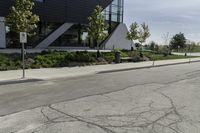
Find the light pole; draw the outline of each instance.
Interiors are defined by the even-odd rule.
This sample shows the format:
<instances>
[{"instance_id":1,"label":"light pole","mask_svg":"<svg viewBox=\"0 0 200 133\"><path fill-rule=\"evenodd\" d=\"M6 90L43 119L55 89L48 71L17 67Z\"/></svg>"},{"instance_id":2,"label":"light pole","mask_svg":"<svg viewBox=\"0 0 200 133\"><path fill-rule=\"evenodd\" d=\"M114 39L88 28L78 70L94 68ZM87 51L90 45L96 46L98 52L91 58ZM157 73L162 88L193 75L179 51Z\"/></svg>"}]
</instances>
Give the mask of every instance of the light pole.
<instances>
[{"instance_id":1,"label":"light pole","mask_svg":"<svg viewBox=\"0 0 200 133\"><path fill-rule=\"evenodd\" d=\"M154 68L155 64L155 59L153 59L153 65L152 65ZM153 56L154 58L154 55Z\"/></svg>"},{"instance_id":2,"label":"light pole","mask_svg":"<svg viewBox=\"0 0 200 133\"><path fill-rule=\"evenodd\" d=\"M156 46L154 44L153 49L153 62L152 66L154 67L155 65L155 61L154 57L155 51Z\"/></svg>"}]
</instances>

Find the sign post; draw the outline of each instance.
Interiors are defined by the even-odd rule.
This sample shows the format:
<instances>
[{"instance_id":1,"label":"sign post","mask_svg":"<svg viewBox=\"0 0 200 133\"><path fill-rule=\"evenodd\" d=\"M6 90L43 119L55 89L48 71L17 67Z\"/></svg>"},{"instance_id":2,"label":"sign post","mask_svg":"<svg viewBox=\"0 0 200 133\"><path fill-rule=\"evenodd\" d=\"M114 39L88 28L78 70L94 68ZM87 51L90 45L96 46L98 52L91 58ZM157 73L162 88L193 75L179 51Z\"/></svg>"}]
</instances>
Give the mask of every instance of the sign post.
<instances>
[{"instance_id":1,"label":"sign post","mask_svg":"<svg viewBox=\"0 0 200 133\"><path fill-rule=\"evenodd\" d=\"M189 48L190 55L189 59L189 63L191 63L191 45L190 43Z\"/></svg>"},{"instance_id":2,"label":"sign post","mask_svg":"<svg viewBox=\"0 0 200 133\"><path fill-rule=\"evenodd\" d=\"M22 62L23 72L22 79L26 78L25 77L25 43L27 43L27 33L25 32L20 32L20 43L22 43Z\"/></svg>"}]
</instances>

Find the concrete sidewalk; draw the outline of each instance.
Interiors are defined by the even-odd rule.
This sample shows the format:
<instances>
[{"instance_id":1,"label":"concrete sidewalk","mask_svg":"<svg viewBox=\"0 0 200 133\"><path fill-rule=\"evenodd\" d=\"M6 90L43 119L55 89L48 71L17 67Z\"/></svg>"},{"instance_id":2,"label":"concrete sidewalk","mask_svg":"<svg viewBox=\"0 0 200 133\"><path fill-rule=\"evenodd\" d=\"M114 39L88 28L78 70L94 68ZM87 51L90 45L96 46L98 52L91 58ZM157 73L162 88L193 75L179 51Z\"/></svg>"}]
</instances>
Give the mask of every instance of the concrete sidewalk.
<instances>
[{"instance_id":1,"label":"concrete sidewalk","mask_svg":"<svg viewBox=\"0 0 200 133\"><path fill-rule=\"evenodd\" d=\"M196 57L200 56L200 52L193 52L191 53L187 52L187 55L190 56L196 56ZM184 53L173 52L172 54L175 55L180 55L184 56L186 54Z\"/></svg>"},{"instance_id":2,"label":"concrete sidewalk","mask_svg":"<svg viewBox=\"0 0 200 133\"><path fill-rule=\"evenodd\" d=\"M70 67L58 68L54 68L36 69L32 69L26 70L26 80L29 79L45 80L59 78L69 78L82 76L95 74L98 73L104 73L120 71L133 70L138 69L149 68L153 67L153 62L151 61L147 61L149 62L131 63L114 64L102 65L89 66L81 67L76 67L68 68ZM1 71L0 74L0 82L14 81L18 80L21 81L22 73L22 71L20 70L14 70L10 71ZM177 60L169 60L159 61L155 61L154 66L155 67L165 66L170 65L183 64L188 63L189 65L189 60L191 59L179 59ZM200 58L192 58L191 61L191 63L198 62L200 62Z\"/></svg>"}]
</instances>

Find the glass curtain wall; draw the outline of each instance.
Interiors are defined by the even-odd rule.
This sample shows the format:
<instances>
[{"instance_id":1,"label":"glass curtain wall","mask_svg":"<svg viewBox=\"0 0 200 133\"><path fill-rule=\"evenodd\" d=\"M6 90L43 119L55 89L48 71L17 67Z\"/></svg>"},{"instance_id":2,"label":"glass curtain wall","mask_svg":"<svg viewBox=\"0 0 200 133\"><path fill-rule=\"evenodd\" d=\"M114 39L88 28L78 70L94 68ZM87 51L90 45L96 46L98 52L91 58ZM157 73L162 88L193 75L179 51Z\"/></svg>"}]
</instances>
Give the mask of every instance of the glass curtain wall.
<instances>
[{"instance_id":1,"label":"glass curtain wall","mask_svg":"<svg viewBox=\"0 0 200 133\"><path fill-rule=\"evenodd\" d=\"M88 47L93 48L95 47L93 41L88 38L88 34L86 28L87 30L87 25L77 24L75 24L67 31L55 41L51 44L51 46L56 47ZM106 20L109 25L109 27L107 31L110 35L115 28L116 28L119 23L123 22L123 20L124 0L113 0L113 2L101 13L106 16L105 17Z\"/></svg>"},{"instance_id":2,"label":"glass curtain wall","mask_svg":"<svg viewBox=\"0 0 200 133\"><path fill-rule=\"evenodd\" d=\"M49 46L56 47L90 47L89 38L88 40L87 26L85 25L79 24L75 24L62 35Z\"/></svg>"},{"instance_id":3,"label":"glass curtain wall","mask_svg":"<svg viewBox=\"0 0 200 133\"><path fill-rule=\"evenodd\" d=\"M87 29L87 25L80 24L76 24L73 26L54 42L51 46L55 46L72 47L95 47L92 42L88 37ZM113 2L101 13L106 16L105 17L106 20L109 25L109 27L107 31L110 35L115 28L116 28L119 23L123 22L124 1L125 0L113 0ZM40 22L38 25L38 27L35 32L36 32L36 36L33 36L28 39L29 41L28 45L27 43L27 48L33 48L41 41L55 30L60 26L63 24L57 23L52 23L44 22ZM7 27L7 47L13 48L15 47L20 48L21 46L18 42L19 42L18 38L19 38L17 35L11 32L9 27Z\"/></svg>"},{"instance_id":4,"label":"glass curtain wall","mask_svg":"<svg viewBox=\"0 0 200 133\"><path fill-rule=\"evenodd\" d=\"M111 33L119 23L123 22L123 18L124 6L124 0L113 0L113 1L103 12L103 13L105 16L105 17L109 24L109 27L108 32Z\"/></svg>"},{"instance_id":5,"label":"glass curtain wall","mask_svg":"<svg viewBox=\"0 0 200 133\"><path fill-rule=\"evenodd\" d=\"M37 29L34 32L36 33L33 35L28 37L28 43L26 44L26 48L30 48L30 49L35 47L35 46L49 35L55 30L63 24L59 23L53 23L43 22L39 22L38 25ZM19 42L19 35L14 32L11 31L9 26L6 26L6 36L7 48L21 48L21 44Z\"/></svg>"}]
</instances>

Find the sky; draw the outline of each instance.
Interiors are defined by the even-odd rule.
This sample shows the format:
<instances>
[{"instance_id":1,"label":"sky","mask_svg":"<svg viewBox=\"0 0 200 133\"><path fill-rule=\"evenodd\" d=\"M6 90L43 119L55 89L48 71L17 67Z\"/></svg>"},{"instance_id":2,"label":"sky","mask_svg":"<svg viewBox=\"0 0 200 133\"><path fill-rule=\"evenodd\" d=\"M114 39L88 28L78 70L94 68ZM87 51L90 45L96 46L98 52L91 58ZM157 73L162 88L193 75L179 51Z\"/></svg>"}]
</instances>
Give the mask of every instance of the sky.
<instances>
[{"instance_id":1,"label":"sky","mask_svg":"<svg viewBox=\"0 0 200 133\"><path fill-rule=\"evenodd\" d=\"M185 34L186 38L192 41L200 42L200 0L125 0L125 5L124 22L129 26L132 22L137 21L135 22L141 23L145 22L149 25L151 33L151 37L147 40L150 41L155 41L161 43L164 41L163 36L169 33L170 38L171 37L177 33L181 32Z\"/></svg>"}]
</instances>

